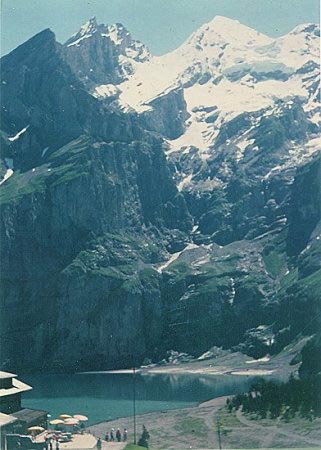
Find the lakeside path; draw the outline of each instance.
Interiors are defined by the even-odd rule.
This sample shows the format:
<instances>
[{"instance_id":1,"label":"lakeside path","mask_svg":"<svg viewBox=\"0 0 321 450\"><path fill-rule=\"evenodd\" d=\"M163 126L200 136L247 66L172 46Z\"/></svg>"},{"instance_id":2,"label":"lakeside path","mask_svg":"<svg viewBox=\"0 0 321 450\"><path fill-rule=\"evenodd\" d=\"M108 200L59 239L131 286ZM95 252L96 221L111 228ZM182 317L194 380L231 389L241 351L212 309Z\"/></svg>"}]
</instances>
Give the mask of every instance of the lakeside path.
<instances>
[{"instance_id":1,"label":"lakeside path","mask_svg":"<svg viewBox=\"0 0 321 450\"><path fill-rule=\"evenodd\" d=\"M217 421L220 421L222 448L228 449L263 448L281 447L286 448L321 448L321 419L317 419L312 422L299 418L285 424L279 421L266 420L262 421L251 420L239 412L228 413L224 407L227 397L220 397L193 407L138 415L136 419L137 425L137 439L140 437L143 423L150 433L150 446L152 450L162 449L166 450L183 449L219 449L217 426ZM102 423L88 427L89 431L97 437L103 438L106 431L112 428L128 428L128 441L133 443L133 417L129 417ZM106 442L103 448L113 450L113 444ZM125 446L118 446L119 450Z\"/></svg>"}]
</instances>

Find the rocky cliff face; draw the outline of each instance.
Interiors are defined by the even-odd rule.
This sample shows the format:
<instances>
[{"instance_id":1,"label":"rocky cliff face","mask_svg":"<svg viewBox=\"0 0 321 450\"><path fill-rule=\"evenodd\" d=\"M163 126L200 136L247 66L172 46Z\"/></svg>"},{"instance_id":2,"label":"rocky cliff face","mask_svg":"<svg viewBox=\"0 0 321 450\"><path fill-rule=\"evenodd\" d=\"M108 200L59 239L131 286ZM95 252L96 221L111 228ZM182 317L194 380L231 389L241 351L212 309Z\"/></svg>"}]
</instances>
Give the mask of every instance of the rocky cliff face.
<instances>
[{"instance_id":1,"label":"rocky cliff face","mask_svg":"<svg viewBox=\"0 0 321 450\"><path fill-rule=\"evenodd\" d=\"M62 370L103 369L140 363L146 355L157 361L171 348L197 355L214 345L241 350L255 357L278 351L300 333L311 334L317 331L320 308L320 222L321 178L318 134L320 130L316 57L317 27L303 27L276 41L232 21L233 36L226 34L226 19L218 18L195 33L179 50L156 59L122 25L100 26L93 18L62 46L50 30L45 30L2 59L1 169L1 313L2 367L12 370Z\"/></svg>"}]
</instances>

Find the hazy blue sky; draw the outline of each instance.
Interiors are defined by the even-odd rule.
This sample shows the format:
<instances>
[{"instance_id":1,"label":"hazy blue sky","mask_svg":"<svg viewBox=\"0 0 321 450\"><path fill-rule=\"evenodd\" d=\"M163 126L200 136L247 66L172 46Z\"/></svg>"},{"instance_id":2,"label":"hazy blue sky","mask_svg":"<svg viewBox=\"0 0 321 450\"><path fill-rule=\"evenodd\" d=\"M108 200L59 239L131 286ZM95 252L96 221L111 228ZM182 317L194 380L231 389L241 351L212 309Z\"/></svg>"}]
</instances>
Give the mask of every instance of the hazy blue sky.
<instances>
[{"instance_id":1,"label":"hazy blue sky","mask_svg":"<svg viewBox=\"0 0 321 450\"><path fill-rule=\"evenodd\" d=\"M82 23L95 15L100 23L110 24L117 22L123 23L131 32L133 36L147 44L153 54L161 54L173 49L183 42L190 34L202 24L209 21L216 15L222 15L239 20L243 23L271 36L278 36L286 33L300 23L319 21L319 0L2 0L2 54L5 54L27 39L41 30L49 27L55 32L58 41L63 42L72 34L78 30Z\"/></svg>"}]
</instances>

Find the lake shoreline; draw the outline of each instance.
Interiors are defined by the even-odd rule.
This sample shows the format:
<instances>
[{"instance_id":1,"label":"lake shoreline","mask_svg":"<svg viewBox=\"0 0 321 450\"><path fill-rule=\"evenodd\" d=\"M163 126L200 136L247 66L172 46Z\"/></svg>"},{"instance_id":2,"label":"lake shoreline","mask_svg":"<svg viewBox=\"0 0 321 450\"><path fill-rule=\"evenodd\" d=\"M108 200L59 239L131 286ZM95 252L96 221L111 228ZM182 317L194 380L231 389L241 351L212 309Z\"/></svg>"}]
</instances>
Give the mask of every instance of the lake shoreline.
<instances>
[{"instance_id":1,"label":"lake shoreline","mask_svg":"<svg viewBox=\"0 0 321 450\"><path fill-rule=\"evenodd\" d=\"M259 359L255 359L241 352L236 352L224 351L219 357L210 357L202 360L196 359L186 362L182 362L162 364L153 364L136 368L136 374L143 375L176 375L217 376L227 375L238 376L271 376L283 380L287 379L291 373L296 373L301 363L294 364L293 360L298 354L306 343L309 337L305 337L285 347L279 354L272 356L267 355ZM126 369L80 372L86 374L132 374L134 369Z\"/></svg>"}]
</instances>

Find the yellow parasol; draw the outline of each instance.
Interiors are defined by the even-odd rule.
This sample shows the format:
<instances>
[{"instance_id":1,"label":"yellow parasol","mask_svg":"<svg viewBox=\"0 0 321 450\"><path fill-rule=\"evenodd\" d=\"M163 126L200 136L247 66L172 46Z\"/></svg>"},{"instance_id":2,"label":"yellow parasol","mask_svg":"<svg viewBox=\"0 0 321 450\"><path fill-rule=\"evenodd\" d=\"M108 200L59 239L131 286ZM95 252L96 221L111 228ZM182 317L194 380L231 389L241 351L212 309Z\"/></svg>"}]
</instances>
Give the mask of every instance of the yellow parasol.
<instances>
[{"instance_id":1,"label":"yellow parasol","mask_svg":"<svg viewBox=\"0 0 321 450\"><path fill-rule=\"evenodd\" d=\"M57 425L62 424L65 422L61 419L54 419L49 422L51 425Z\"/></svg>"},{"instance_id":2,"label":"yellow parasol","mask_svg":"<svg viewBox=\"0 0 321 450\"><path fill-rule=\"evenodd\" d=\"M28 432L40 432L38 433L45 431L45 428L38 426L33 426L28 428Z\"/></svg>"},{"instance_id":3,"label":"yellow parasol","mask_svg":"<svg viewBox=\"0 0 321 450\"><path fill-rule=\"evenodd\" d=\"M67 414L61 414L59 417L59 418L64 420L70 418L72 418L72 416Z\"/></svg>"},{"instance_id":4,"label":"yellow parasol","mask_svg":"<svg viewBox=\"0 0 321 450\"><path fill-rule=\"evenodd\" d=\"M71 425L74 426L72 425L77 425L79 422L80 421L74 418L66 418L68 419L64 420L64 425L69 425L67 426Z\"/></svg>"},{"instance_id":5,"label":"yellow parasol","mask_svg":"<svg viewBox=\"0 0 321 450\"><path fill-rule=\"evenodd\" d=\"M78 420L78 421L83 422L88 421L88 417L83 415L77 414L72 417Z\"/></svg>"}]
</instances>

